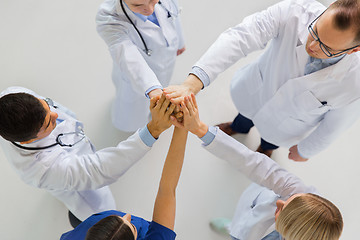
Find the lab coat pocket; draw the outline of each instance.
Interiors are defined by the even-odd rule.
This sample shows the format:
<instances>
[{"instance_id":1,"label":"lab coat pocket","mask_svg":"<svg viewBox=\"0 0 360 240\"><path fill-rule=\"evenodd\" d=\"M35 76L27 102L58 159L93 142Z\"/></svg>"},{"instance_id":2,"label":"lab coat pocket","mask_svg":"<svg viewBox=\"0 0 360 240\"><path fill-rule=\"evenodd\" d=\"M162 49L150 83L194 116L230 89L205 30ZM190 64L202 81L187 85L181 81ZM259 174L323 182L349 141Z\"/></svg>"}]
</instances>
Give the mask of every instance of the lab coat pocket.
<instances>
[{"instance_id":1,"label":"lab coat pocket","mask_svg":"<svg viewBox=\"0 0 360 240\"><path fill-rule=\"evenodd\" d=\"M319 120L330 108L326 101L321 102L311 91L306 91L294 98L295 109L299 109L299 111L297 111L298 117L300 119L306 122L316 122L316 124Z\"/></svg>"}]
</instances>

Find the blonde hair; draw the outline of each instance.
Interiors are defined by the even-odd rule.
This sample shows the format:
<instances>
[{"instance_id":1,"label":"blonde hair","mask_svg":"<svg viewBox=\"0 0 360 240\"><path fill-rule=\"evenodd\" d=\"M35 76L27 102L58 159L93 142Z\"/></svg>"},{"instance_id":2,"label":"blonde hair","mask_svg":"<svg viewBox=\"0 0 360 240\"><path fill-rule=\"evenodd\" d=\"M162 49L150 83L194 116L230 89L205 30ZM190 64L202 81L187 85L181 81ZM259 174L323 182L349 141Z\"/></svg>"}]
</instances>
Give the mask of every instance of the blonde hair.
<instances>
[{"instance_id":1,"label":"blonde hair","mask_svg":"<svg viewBox=\"0 0 360 240\"><path fill-rule=\"evenodd\" d=\"M331 202L319 196L312 194L305 194L294 198L288 204L280 213L276 222L276 230L287 240L338 240L342 232L343 226L343 220L339 209Z\"/></svg>"}]
</instances>

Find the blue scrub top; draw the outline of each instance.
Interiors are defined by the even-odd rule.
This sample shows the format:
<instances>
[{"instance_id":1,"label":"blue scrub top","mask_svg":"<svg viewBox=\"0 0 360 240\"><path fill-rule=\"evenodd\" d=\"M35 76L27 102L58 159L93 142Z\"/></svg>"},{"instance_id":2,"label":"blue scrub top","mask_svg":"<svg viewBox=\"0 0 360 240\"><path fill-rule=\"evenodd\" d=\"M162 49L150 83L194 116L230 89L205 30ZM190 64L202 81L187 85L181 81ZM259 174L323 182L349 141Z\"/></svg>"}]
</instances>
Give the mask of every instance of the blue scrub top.
<instances>
[{"instance_id":1,"label":"blue scrub top","mask_svg":"<svg viewBox=\"0 0 360 240\"><path fill-rule=\"evenodd\" d=\"M171 240L175 239L176 235L173 231L161 225L154 222L149 222L139 217L131 216L131 223L137 228L138 234L137 240L148 240L152 239L161 240ZM121 212L113 210L111 210L92 215L92 216L87 219L79 225L73 230L63 234L59 240L84 240L86 236L87 231L94 225L102 219L108 216L113 215L117 215L123 217L126 213Z\"/></svg>"}]
</instances>

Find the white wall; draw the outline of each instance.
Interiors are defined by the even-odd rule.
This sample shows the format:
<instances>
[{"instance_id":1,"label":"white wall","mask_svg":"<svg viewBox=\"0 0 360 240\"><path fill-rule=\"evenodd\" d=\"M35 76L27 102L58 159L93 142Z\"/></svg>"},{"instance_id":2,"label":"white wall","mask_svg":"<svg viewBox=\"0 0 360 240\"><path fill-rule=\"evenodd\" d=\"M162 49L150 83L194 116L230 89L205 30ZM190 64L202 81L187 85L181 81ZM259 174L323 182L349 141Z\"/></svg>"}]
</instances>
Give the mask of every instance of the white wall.
<instances>
[{"instance_id":1,"label":"white wall","mask_svg":"<svg viewBox=\"0 0 360 240\"><path fill-rule=\"evenodd\" d=\"M1 33L0 56L0 90L15 85L27 87L44 96L51 97L72 109L84 123L86 132L98 149L114 145L128 135L113 128L110 122L110 105L114 95L114 89L110 78L112 62L106 46L95 30L95 14L102 0L88 1L60 1L30 0L20 2L7 0L1 0L0 5L0 25ZM231 218L238 198L249 182L239 173L223 162L203 150L197 137L190 136L187 148L185 164L178 190L178 203L176 229L179 239L227 239L212 232L207 225L210 218L222 216ZM357 184L360 180L358 170L360 165L357 155L359 126L359 121L328 149L306 163L293 163L287 159L287 149L281 149L275 152L274 157L280 164L299 175L306 183L314 185L327 197L339 206L344 216L345 228L342 239L354 239L359 222L360 206L354 203L360 196ZM63 232L71 229L67 219L67 211L63 205L44 191L25 185L14 172L5 158L0 154L0 185L3 190L0 200L0 206L2 214L0 221L0 239L58 239ZM237 0L213 1L206 0L188 1L184 0L180 3L183 7L182 18L187 50L178 60L173 80L174 84L182 82L193 64L204 52L223 30L240 22L246 16L279 1L275 0L241 1ZM112 186L119 209L150 219L163 161L166 154L171 136L171 129L163 134L150 153ZM216 82L198 95L198 100L202 119L209 124L215 124L233 119L237 113L229 95L229 84L234 71L257 57L260 53L255 53L242 60L222 74ZM236 136L252 149L256 149L259 142L257 131L252 129L249 136Z\"/></svg>"}]
</instances>

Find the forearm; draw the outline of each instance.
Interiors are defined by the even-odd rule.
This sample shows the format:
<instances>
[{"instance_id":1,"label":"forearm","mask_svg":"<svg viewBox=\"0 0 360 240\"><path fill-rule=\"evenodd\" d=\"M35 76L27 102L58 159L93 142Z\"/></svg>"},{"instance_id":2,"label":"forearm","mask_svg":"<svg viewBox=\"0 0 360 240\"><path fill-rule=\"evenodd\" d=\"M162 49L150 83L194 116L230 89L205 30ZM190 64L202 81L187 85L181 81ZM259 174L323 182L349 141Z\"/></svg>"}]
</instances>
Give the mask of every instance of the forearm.
<instances>
[{"instance_id":1,"label":"forearm","mask_svg":"<svg viewBox=\"0 0 360 240\"><path fill-rule=\"evenodd\" d=\"M166 227L173 230L174 228L175 217L176 207L176 189L182 168L185 148L187 136L187 131L183 130L184 129L175 128L172 140L170 145L168 154L165 161L164 166L154 207L153 217L153 221Z\"/></svg>"},{"instance_id":2,"label":"forearm","mask_svg":"<svg viewBox=\"0 0 360 240\"><path fill-rule=\"evenodd\" d=\"M181 129L175 127L173 137L169 149L164 165L159 187L159 191L164 192L175 192L181 172L184 158L186 142L187 138L187 130Z\"/></svg>"},{"instance_id":3,"label":"forearm","mask_svg":"<svg viewBox=\"0 0 360 240\"><path fill-rule=\"evenodd\" d=\"M218 131L214 141L209 145L204 148L221 159L226 160L233 167L237 169L254 182L258 184L266 187L283 197L292 195L292 194L306 191L306 186L298 177L282 168L274 161L263 154L257 153L250 150L242 144L226 134L222 131Z\"/></svg>"},{"instance_id":4,"label":"forearm","mask_svg":"<svg viewBox=\"0 0 360 240\"><path fill-rule=\"evenodd\" d=\"M58 154L44 154L44 158L47 161L52 163L42 176L38 187L48 189L53 189L75 191L73 190L79 191L95 189L108 185L114 182L120 177L132 166L144 156L151 148L145 145L140 138L137 132L126 140L121 142L115 147L111 147L105 148L94 153L78 155L70 154L65 151L55 152ZM51 161L49 158L55 159Z\"/></svg>"}]
</instances>

